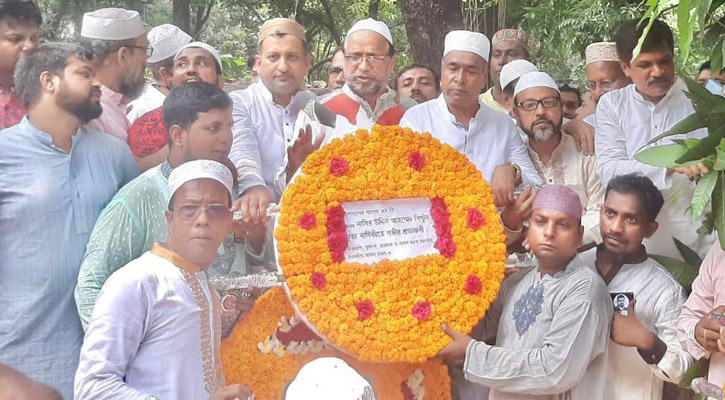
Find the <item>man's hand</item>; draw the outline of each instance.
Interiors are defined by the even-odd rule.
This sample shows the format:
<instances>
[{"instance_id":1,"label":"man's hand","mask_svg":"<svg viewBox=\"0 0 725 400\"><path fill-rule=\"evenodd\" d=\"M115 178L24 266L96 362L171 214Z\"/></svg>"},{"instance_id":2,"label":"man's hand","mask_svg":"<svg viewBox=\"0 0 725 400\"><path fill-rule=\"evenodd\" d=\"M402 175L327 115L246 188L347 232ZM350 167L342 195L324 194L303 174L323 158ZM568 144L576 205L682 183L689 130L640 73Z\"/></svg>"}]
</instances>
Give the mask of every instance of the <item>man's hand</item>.
<instances>
[{"instance_id":1,"label":"man's hand","mask_svg":"<svg viewBox=\"0 0 725 400\"><path fill-rule=\"evenodd\" d=\"M689 177L698 177L707 173L711 171L702 163L698 163L689 166L675 167L671 168L667 171L670 173L679 173L687 175Z\"/></svg>"},{"instance_id":2,"label":"man's hand","mask_svg":"<svg viewBox=\"0 0 725 400\"><path fill-rule=\"evenodd\" d=\"M509 163L500 165L494 170L491 181L491 187L493 191L496 206L501 207L513 202L514 200L514 190L517 184L516 179L516 168Z\"/></svg>"},{"instance_id":3,"label":"man's hand","mask_svg":"<svg viewBox=\"0 0 725 400\"><path fill-rule=\"evenodd\" d=\"M646 329L636 317L634 308L636 300L630 302L628 309L628 315L623 315L615 311L612 322L611 333L611 340L622 346L629 347L634 347L640 350L647 351L651 350L654 346L656 341L654 334Z\"/></svg>"},{"instance_id":4,"label":"man's hand","mask_svg":"<svg viewBox=\"0 0 725 400\"><path fill-rule=\"evenodd\" d=\"M252 222L245 222L241 220L239 221L234 221L233 226L233 230L236 243L241 243L245 240L247 240L249 244L258 255L262 250L262 248L266 239L266 224L256 224Z\"/></svg>"},{"instance_id":5,"label":"man's hand","mask_svg":"<svg viewBox=\"0 0 725 400\"><path fill-rule=\"evenodd\" d=\"M317 136L313 142L312 135L313 137L311 125L307 125L305 130L300 129L298 137L294 144L287 149L288 157L288 164L286 170L287 183L289 181L305 160L312 152L319 149L325 137L324 131Z\"/></svg>"},{"instance_id":6,"label":"man's hand","mask_svg":"<svg viewBox=\"0 0 725 400\"><path fill-rule=\"evenodd\" d=\"M444 348L438 353L438 357L445 359L456 361L463 360L465 356L468 345L473 339L472 337L456 331L443 324L441 327L444 333L453 339L451 343Z\"/></svg>"},{"instance_id":7,"label":"man's hand","mask_svg":"<svg viewBox=\"0 0 725 400\"><path fill-rule=\"evenodd\" d=\"M587 155L593 155L595 152L595 147L594 140L595 132L593 127L584 121L575 119L570 121L562 126L562 131L570 135L576 141L577 150Z\"/></svg>"},{"instance_id":8,"label":"man's hand","mask_svg":"<svg viewBox=\"0 0 725 400\"><path fill-rule=\"evenodd\" d=\"M501 214L501 218L503 223L506 228L512 231L517 231L521 229L524 223L531 215L533 202L539 189L534 190L531 186L527 186L524 190L515 200L515 201L503 207Z\"/></svg>"},{"instance_id":9,"label":"man's hand","mask_svg":"<svg viewBox=\"0 0 725 400\"><path fill-rule=\"evenodd\" d=\"M261 223L266 225L267 221L266 215L266 211L271 201L271 197L269 192L265 186L259 185L247 189L243 194L233 205L232 210L240 210L242 213L242 221L247 223L251 222L256 224Z\"/></svg>"},{"instance_id":10,"label":"man's hand","mask_svg":"<svg viewBox=\"0 0 725 400\"><path fill-rule=\"evenodd\" d=\"M254 305L256 300L262 293L261 289L252 287L246 289L241 293L246 293L248 297L240 296L235 296L236 304L236 309L240 313L237 319L238 320L244 317L248 313L250 312Z\"/></svg>"},{"instance_id":11,"label":"man's hand","mask_svg":"<svg viewBox=\"0 0 725 400\"><path fill-rule=\"evenodd\" d=\"M210 400L253 400L254 396L250 389L240 384L233 384L218 390L212 395Z\"/></svg>"},{"instance_id":12,"label":"man's hand","mask_svg":"<svg viewBox=\"0 0 725 400\"><path fill-rule=\"evenodd\" d=\"M725 313L725 306L718 306L712 310L705 316L702 317L695 327L695 339L701 347L711 352L716 352L720 351L717 343L721 336L721 326L719 322L709 317L710 313Z\"/></svg>"}]
</instances>

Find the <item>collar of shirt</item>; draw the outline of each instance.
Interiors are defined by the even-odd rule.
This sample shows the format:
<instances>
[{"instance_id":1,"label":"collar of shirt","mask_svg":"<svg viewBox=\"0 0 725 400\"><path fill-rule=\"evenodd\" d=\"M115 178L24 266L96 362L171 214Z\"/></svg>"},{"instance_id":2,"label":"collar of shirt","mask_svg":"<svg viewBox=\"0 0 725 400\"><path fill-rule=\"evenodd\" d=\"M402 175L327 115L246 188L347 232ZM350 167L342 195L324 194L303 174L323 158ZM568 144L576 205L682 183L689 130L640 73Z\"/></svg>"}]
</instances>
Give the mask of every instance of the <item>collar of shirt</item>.
<instances>
[{"instance_id":1,"label":"collar of shirt","mask_svg":"<svg viewBox=\"0 0 725 400\"><path fill-rule=\"evenodd\" d=\"M127 98L123 94L116 92L109 88L104 85L101 85L102 96L107 98L112 101L120 107L123 106L125 107L129 102Z\"/></svg>"},{"instance_id":2,"label":"collar of shirt","mask_svg":"<svg viewBox=\"0 0 725 400\"><path fill-rule=\"evenodd\" d=\"M457 121L455 115L451 113L447 105L445 97L442 92L435 100L437 105L441 111L446 117L451 124L458 126L463 127L463 123ZM475 115L469 122L469 127L468 131L471 131L473 121L479 119L479 117L482 117L484 111L483 107L486 105L481 104L480 97L477 101L479 107Z\"/></svg>"},{"instance_id":3,"label":"collar of shirt","mask_svg":"<svg viewBox=\"0 0 725 400\"><path fill-rule=\"evenodd\" d=\"M371 120L376 121L379 116L388 109L399 104L395 101L396 91L386 86L386 91L378 97L374 111L365 100L353 92L347 83L345 83L342 88L342 92L347 96L359 104Z\"/></svg>"},{"instance_id":4,"label":"collar of shirt","mask_svg":"<svg viewBox=\"0 0 725 400\"><path fill-rule=\"evenodd\" d=\"M263 81L260 79L259 81L251 86L252 89L257 91L263 98L271 104L284 109L290 109L293 105L299 101L302 101L306 103L309 99L305 94L307 91L301 88L293 95L289 104L285 107L274 102L273 95L272 93Z\"/></svg>"},{"instance_id":5,"label":"collar of shirt","mask_svg":"<svg viewBox=\"0 0 725 400\"><path fill-rule=\"evenodd\" d=\"M166 259L179 268L183 270L191 273L195 273L202 272L202 269L186 260L179 254L169 249L164 245L158 242L154 242L151 252L165 259Z\"/></svg>"},{"instance_id":6,"label":"collar of shirt","mask_svg":"<svg viewBox=\"0 0 725 400\"><path fill-rule=\"evenodd\" d=\"M664 97L656 104L653 103L648 100L644 99L642 95L637 90L635 84L630 84L628 87L632 96L638 102L644 104L648 107L654 109L660 109L666 107L670 103L676 100L681 96L684 96L684 93L687 89L685 84L680 78L676 78L675 81Z\"/></svg>"},{"instance_id":7,"label":"collar of shirt","mask_svg":"<svg viewBox=\"0 0 725 400\"><path fill-rule=\"evenodd\" d=\"M57 147L53 144L53 140L51 135L37 128L31 123L29 121L28 116L24 116L19 124L22 132L28 132L42 144L55 148ZM72 142L71 150L81 135L79 133L83 132L83 126L81 126L71 138ZM61 151L63 150L57 149Z\"/></svg>"},{"instance_id":8,"label":"collar of shirt","mask_svg":"<svg viewBox=\"0 0 725 400\"><path fill-rule=\"evenodd\" d=\"M548 282L560 280L566 278L579 268L585 265L578 255L577 255L570 261L566 268L557 272L553 274L546 274L542 276L541 272L537 266L530 272L534 274L534 283L541 281L545 283Z\"/></svg>"},{"instance_id":9,"label":"collar of shirt","mask_svg":"<svg viewBox=\"0 0 725 400\"><path fill-rule=\"evenodd\" d=\"M561 138L557 146L553 150L549 160L549 164L544 164L541 160L538 153L532 148L530 140L525 142L532 160L535 161L535 165L540 164L543 166L547 166L551 165L555 160L562 159L569 149L567 135L562 132L559 133Z\"/></svg>"}]
</instances>

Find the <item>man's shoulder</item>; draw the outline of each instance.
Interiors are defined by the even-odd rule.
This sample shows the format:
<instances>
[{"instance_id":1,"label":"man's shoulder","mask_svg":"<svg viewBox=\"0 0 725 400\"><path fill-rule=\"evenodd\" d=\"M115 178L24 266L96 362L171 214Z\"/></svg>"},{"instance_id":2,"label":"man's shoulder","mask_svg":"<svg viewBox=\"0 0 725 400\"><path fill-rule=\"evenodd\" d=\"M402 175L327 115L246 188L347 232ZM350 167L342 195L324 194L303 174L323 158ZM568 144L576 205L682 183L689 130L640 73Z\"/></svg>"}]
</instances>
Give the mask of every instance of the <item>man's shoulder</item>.
<instances>
[{"instance_id":1,"label":"man's shoulder","mask_svg":"<svg viewBox=\"0 0 725 400\"><path fill-rule=\"evenodd\" d=\"M655 284L659 287L668 288L673 288L682 289L681 285L669 271L664 266L654 259L650 257L648 257L646 262L638 268L647 268L646 274L647 278L651 284Z\"/></svg>"},{"instance_id":2,"label":"man's shoulder","mask_svg":"<svg viewBox=\"0 0 725 400\"><path fill-rule=\"evenodd\" d=\"M113 290L118 290L124 288L140 288L157 284L160 276L166 272L161 265L169 262L163 258L158 256L151 251L147 251L137 258L130 261L114 272L110 276L103 285L104 291Z\"/></svg>"},{"instance_id":3,"label":"man's shoulder","mask_svg":"<svg viewBox=\"0 0 725 400\"><path fill-rule=\"evenodd\" d=\"M603 107L606 108L621 108L622 110L626 110L629 108L624 106L623 102L627 102L631 98L634 91L634 84L630 84L621 88L610 91L601 96L597 105L597 110Z\"/></svg>"},{"instance_id":4,"label":"man's shoulder","mask_svg":"<svg viewBox=\"0 0 725 400\"><path fill-rule=\"evenodd\" d=\"M129 210L142 207L145 202L156 201L160 198L166 199L168 192L164 190L167 186L159 165L146 171L122 187L114 196L104 211L111 210L116 206L123 204Z\"/></svg>"},{"instance_id":5,"label":"man's shoulder","mask_svg":"<svg viewBox=\"0 0 725 400\"><path fill-rule=\"evenodd\" d=\"M578 255L574 270L565 278L569 280L572 288L572 292L574 292L589 299L596 300L603 298L608 298L608 290L604 281L593 266L588 266L586 262Z\"/></svg>"},{"instance_id":6,"label":"man's shoulder","mask_svg":"<svg viewBox=\"0 0 725 400\"><path fill-rule=\"evenodd\" d=\"M430 115L434 110L438 108L436 102L437 104L438 99L431 99L431 100L421 103L415 105L407 109L402 117L407 119L411 117L416 118L426 115Z\"/></svg>"},{"instance_id":7,"label":"man's shoulder","mask_svg":"<svg viewBox=\"0 0 725 400\"><path fill-rule=\"evenodd\" d=\"M94 144L94 146L104 146L101 148L95 148L95 151L103 150L115 152L123 152L127 149L130 154L130 149L127 143L121 139L110 134L85 125L80 128L83 132L84 138L83 140Z\"/></svg>"}]
</instances>

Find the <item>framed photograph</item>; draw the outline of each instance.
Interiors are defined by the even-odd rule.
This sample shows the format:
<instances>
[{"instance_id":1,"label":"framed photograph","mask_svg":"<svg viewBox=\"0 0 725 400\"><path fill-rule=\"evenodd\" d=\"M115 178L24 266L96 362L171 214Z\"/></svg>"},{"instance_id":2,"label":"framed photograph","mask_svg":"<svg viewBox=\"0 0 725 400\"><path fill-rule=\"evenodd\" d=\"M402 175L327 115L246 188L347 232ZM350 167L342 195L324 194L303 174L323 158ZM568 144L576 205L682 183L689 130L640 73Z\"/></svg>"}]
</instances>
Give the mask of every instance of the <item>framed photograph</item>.
<instances>
[{"instance_id":1,"label":"framed photograph","mask_svg":"<svg viewBox=\"0 0 725 400\"><path fill-rule=\"evenodd\" d=\"M615 312L618 312L624 315L628 315L628 311L627 311L631 301L635 298L633 292L611 292L610 296L612 300L613 308Z\"/></svg>"}]
</instances>

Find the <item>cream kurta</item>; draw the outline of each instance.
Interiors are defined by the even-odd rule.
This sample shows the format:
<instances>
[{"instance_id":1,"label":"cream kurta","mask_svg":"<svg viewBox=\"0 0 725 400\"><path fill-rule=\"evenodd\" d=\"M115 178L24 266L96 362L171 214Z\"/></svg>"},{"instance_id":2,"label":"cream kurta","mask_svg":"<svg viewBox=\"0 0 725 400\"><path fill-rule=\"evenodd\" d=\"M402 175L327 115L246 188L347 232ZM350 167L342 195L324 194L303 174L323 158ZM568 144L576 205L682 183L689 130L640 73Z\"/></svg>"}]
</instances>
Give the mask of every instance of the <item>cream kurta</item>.
<instances>
[{"instance_id":1,"label":"cream kurta","mask_svg":"<svg viewBox=\"0 0 725 400\"><path fill-rule=\"evenodd\" d=\"M608 285L609 292L632 292L636 301L635 314L641 323L667 345L667 351L657 364L647 364L634 347L623 347L611 341L609 347L609 360L615 400L662 400L663 381L679 383L683 373L691 366L693 359L683 348L677 339L677 320L686 298L683 288L671 275L653 259L648 258L644 263L623 265ZM596 271L594 265L597 249L593 248L579 256L590 266Z\"/></svg>"},{"instance_id":2,"label":"cream kurta","mask_svg":"<svg viewBox=\"0 0 725 400\"><path fill-rule=\"evenodd\" d=\"M567 186L575 191L579 196L583 208L582 225L585 229L583 244L593 243L599 243L601 239L599 224L601 206L604 200L605 190L597 175L594 156L585 155L577 150L575 141L570 135L561 134L562 139L559 144L554 150L547 165L543 164L538 155L528 144L529 152L534 165L545 184L554 184Z\"/></svg>"},{"instance_id":3,"label":"cream kurta","mask_svg":"<svg viewBox=\"0 0 725 400\"><path fill-rule=\"evenodd\" d=\"M481 335L474 332L474 336L489 339L496 335L496 346L491 346L482 341L471 341L466 352L464 371L467 380L490 387L490 399L568 399L611 400L611 382L607 380L607 350L612 308L604 282L592 269L585 267L579 258L574 258L564 271L542 277L538 268L511 276L503 284L498 298L486 314Z\"/></svg>"},{"instance_id":4,"label":"cream kurta","mask_svg":"<svg viewBox=\"0 0 725 400\"><path fill-rule=\"evenodd\" d=\"M209 284L206 271L196 272L171 252L156 245L154 249L115 272L105 283L92 314L81 352L79 365L75 380L75 399L146 399L152 396L162 399L206 399L224 385L219 349L221 338L219 298Z\"/></svg>"}]
</instances>

